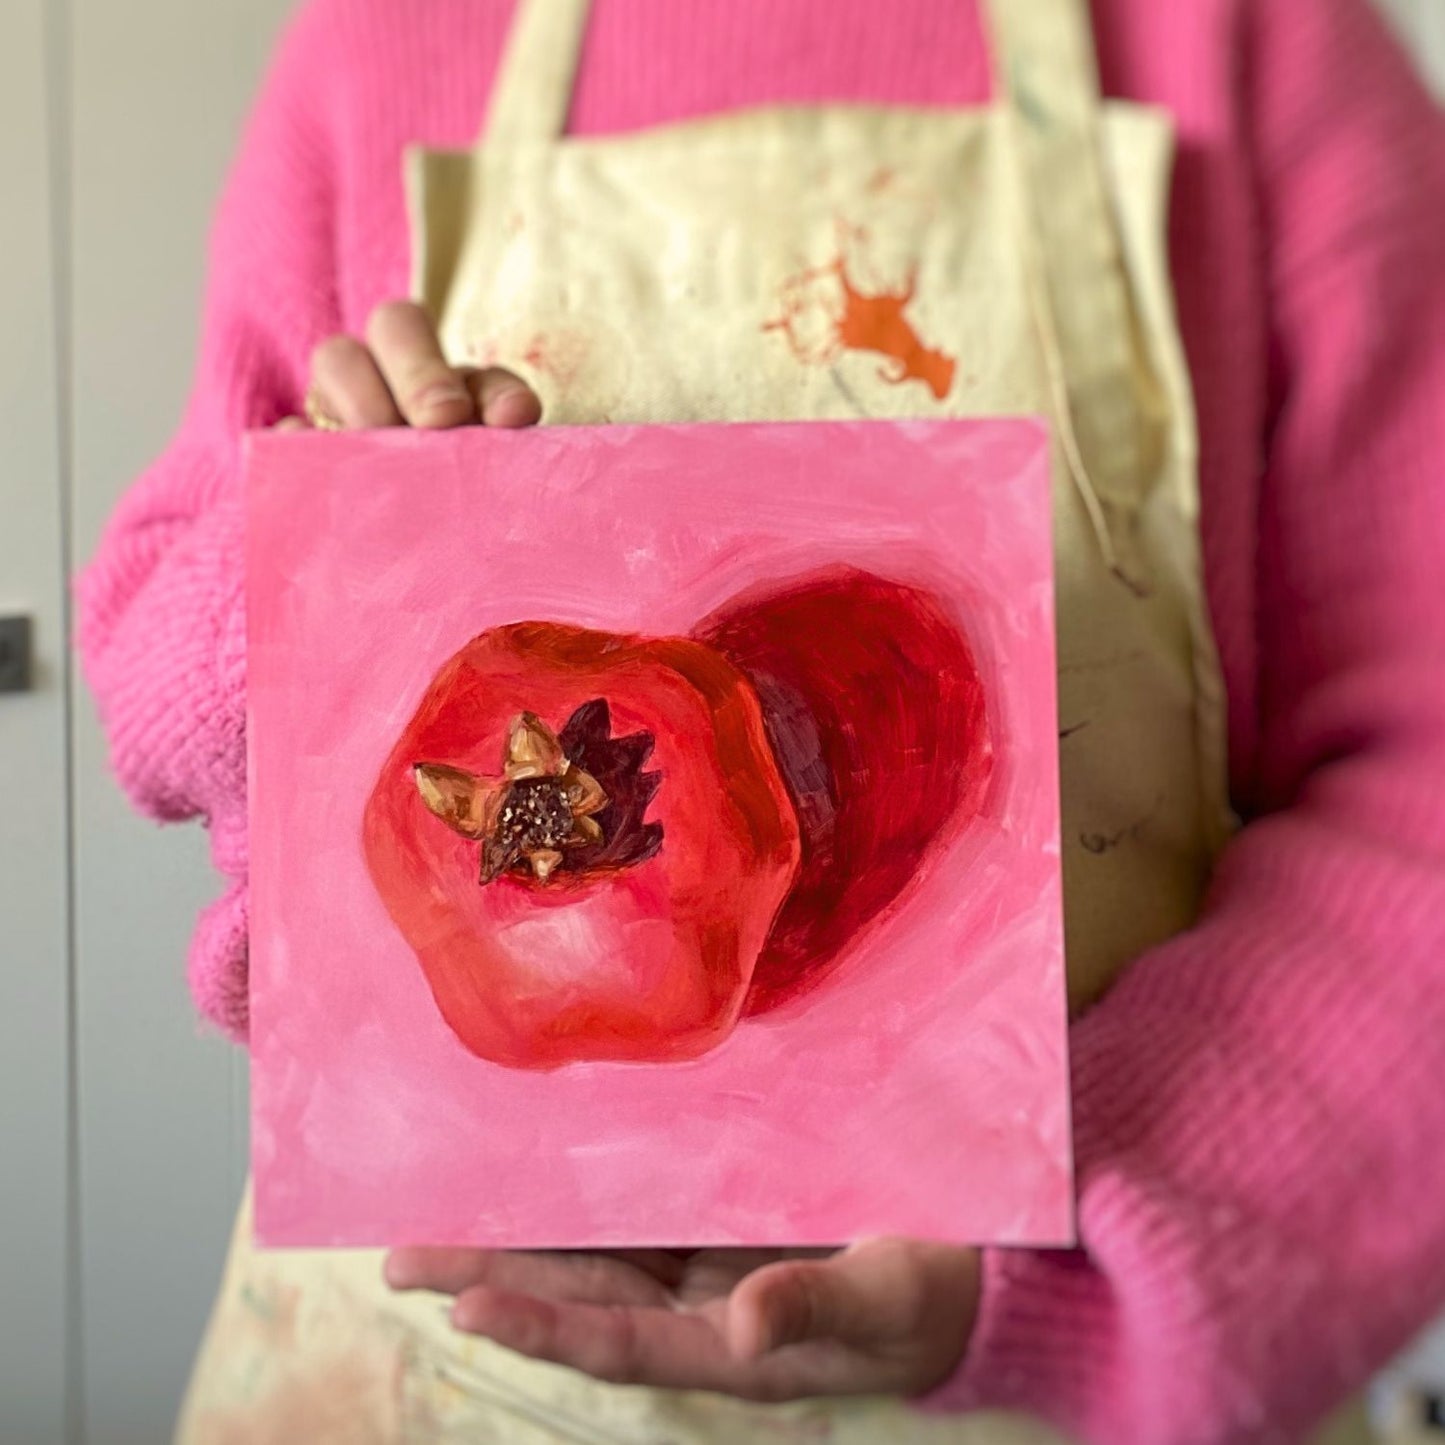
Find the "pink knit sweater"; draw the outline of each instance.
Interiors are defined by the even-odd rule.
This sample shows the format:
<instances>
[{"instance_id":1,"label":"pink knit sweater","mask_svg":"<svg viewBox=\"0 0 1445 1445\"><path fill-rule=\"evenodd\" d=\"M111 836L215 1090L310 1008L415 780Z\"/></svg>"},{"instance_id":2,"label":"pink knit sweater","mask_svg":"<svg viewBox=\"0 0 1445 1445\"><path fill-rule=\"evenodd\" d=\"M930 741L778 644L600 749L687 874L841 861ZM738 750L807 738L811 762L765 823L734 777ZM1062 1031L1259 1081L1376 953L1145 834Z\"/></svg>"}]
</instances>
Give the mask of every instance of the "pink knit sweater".
<instances>
[{"instance_id":1,"label":"pink knit sweater","mask_svg":"<svg viewBox=\"0 0 1445 1445\"><path fill-rule=\"evenodd\" d=\"M1203 434L1204 541L1210 598L1228 681L1234 794L1249 823L1223 859L1205 916L1195 929L1141 960L1073 1032L1082 1247L1074 1253L989 1253L981 1317L948 1403L1023 1406L1104 1445L1287 1439L1381 1363L1445 1300L1445 124L1361 0L1094 0L1106 92L1168 106L1182 138L1171 224L1174 268ZM217 222L200 376L178 437L123 502L80 586L82 647L121 781L139 807L158 819L205 818L228 890L200 919L189 971L202 1012L239 1038L246 1024L245 651L237 458L241 432L297 410L312 345L406 288L408 255L398 155L407 141L460 146L477 130L510 8L504 0L314 0L291 28L251 123ZM596 0L571 124L577 132L621 131L756 102L854 100L961 105L988 98L988 64L977 15L959 0L737 0L705 7L660 0Z\"/></svg>"}]
</instances>

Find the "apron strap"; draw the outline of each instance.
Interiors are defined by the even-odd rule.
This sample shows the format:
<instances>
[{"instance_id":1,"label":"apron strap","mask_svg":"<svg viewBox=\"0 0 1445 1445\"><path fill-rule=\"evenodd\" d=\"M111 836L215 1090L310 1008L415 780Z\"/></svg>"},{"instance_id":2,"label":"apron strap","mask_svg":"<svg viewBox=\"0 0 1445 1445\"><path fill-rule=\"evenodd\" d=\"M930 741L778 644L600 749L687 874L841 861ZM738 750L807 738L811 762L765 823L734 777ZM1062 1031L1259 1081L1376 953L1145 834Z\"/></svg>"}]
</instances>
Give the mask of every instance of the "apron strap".
<instances>
[{"instance_id":1,"label":"apron strap","mask_svg":"<svg viewBox=\"0 0 1445 1445\"><path fill-rule=\"evenodd\" d=\"M497 72L481 142L503 146L554 140L564 132L571 103L574 79L587 23L589 0L516 0L515 10Z\"/></svg>"},{"instance_id":2,"label":"apron strap","mask_svg":"<svg viewBox=\"0 0 1445 1445\"><path fill-rule=\"evenodd\" d=\"M1060 440L1065 460L1091 512L1112 566L1125 581L1144 589L1131 541L1138 510L1159 472L1167 437L1168 400L1148 352L1104 175L1098 76L1087 0L984 0L994 45L997 85L1005 99L1025 194L1039 323L1062 432Z\"/></svg>"}]
</instances>

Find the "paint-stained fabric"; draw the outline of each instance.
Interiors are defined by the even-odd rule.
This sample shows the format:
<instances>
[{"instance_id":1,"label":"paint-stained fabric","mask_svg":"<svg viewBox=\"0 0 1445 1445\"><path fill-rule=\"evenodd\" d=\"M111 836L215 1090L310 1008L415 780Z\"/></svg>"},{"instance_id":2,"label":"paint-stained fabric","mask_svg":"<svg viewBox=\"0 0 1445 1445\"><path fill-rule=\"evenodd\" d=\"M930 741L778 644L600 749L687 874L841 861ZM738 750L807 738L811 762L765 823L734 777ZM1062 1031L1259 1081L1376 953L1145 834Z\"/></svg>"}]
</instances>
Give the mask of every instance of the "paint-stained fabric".
<instances>
[{"instance_id":1,"label":"paint-stained fabric","mask_svg":"<svg viewBox=\"0 0 1445 1445\"><path fill-rule=\"evenodd\" d=\"M902 1401L883 1398L761 1406L704 1393L603 1386L571 1370L530 1361L451 1329L445 1304L432 1295L391 1296L381 1282L379 1257L371 1252L253 1251L249 1198L238 1220L226 1275L178 1428L175 1445L705 1445L1043 1445L1065 1445L1043 1426L997 1415L924 1417Z\"/></svg>"}]
</instances>

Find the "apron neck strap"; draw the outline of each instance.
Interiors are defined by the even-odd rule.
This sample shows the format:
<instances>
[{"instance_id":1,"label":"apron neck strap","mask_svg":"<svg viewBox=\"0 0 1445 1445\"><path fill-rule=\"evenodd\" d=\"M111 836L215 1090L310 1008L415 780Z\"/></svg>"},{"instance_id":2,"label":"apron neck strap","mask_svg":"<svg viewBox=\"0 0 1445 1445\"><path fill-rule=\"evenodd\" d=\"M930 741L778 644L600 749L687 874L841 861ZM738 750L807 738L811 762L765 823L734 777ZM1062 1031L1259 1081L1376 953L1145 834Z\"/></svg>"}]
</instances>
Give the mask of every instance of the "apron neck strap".
<instances>
[{"instance_id":1,"label":"apron neck strap","mask_svg":"<svg viewBox=\"0 0 1445 1445\"><path fill-rule=\"evenodd\" d=\"M1087 127L1097 104L1098 86L1087 0L979 0L993 39L995 86L1002 100L1027 108L1035 97L1049 96L1049 113L1064 127ZM564 133L591 0L517 0L495 82L481 141L498 145L553 140Z\"/></svg>"},{"instance_id":2,"label":"apron neck strap","mask_svg":"<svg viewBox=\"0 0 1445 1445\"><path fill-rule=\"evenodd\" d=\"M576 71L586 27L590 0L516 0L513 19L500 61L481 141L488 145L508 146L554 140L565 131Z\"/></svg>"},{"instance_id":3,"label":"apron neck strap","mask_svg":"<svg viewBox=\"0 0 1445 1445\"><path fill-rule=\"evenodd\" d=\"M980 9L991 41L996 99L1026 116L1046 110L1057 129L1090 132L1099 101L1099 86L1088 0L980 0Z\"/></svg>"},{"instance_id":4,"label":"apron neck strap","mask_svg":"<svg viewBox=\"0 0 1445 1445\"><path fill-rule=\"evenodd\" d=\"M1136 511L1158 475L1167 438L1168 402L1147 344L1104 171L1099 83L1088 0L983 0L992 30L997 73L1022 182L1036 309L1065 461L1084 495L1110 563L1125 581L1142 588L1131 540Z\"/></svg>"}]
</instances>

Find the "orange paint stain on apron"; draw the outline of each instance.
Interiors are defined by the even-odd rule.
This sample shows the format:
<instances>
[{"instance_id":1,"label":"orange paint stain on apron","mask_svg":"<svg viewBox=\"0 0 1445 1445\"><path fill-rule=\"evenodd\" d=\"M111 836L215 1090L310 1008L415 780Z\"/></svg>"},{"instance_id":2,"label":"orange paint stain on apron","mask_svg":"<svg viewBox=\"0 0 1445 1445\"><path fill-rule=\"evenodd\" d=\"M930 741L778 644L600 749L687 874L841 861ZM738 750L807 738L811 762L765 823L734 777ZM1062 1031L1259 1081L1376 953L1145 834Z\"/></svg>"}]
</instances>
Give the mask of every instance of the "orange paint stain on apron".
<instances>
[{"instance_id":1,"label":"orange paint stain on apron","mask_svg":"<svg viewBox=\"0 0 1445 1445\"><path fill-rule=\"evenodd\" d=\"M797 360L806 364L825 364L845 350L878 353L896 364L879 372L882 381L897 385L912 380L922 381L937 400L943 400L951 389L957 362L943 352L925 345L904 313L916 294L916 273L910 273L903 290L865 294L850 275L845 257L840 254L831 263L801 272L785 283L780 316L763 324L763 331L781 331Z\"/></svg>"}]
</instances>

